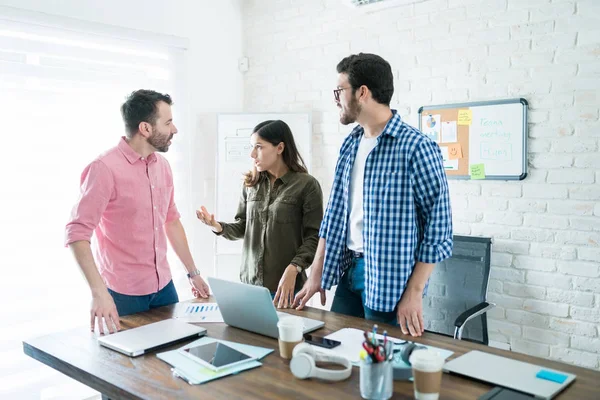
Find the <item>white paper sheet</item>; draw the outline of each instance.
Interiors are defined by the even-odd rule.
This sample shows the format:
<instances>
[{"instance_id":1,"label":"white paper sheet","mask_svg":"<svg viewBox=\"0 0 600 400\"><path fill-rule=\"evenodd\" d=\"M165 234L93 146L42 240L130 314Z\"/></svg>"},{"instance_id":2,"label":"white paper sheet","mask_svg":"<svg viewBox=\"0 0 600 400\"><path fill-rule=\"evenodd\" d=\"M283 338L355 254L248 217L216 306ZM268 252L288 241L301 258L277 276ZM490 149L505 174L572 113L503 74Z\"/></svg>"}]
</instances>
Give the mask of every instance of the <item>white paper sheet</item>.
<instances>
[{"instance_id":1,"label":"white paper sheet","mask_svg":"<svg viewBox=\"0 0 600 400\"><path fill-rule=\"evenodd\" d=\"M441 143L453 143L457 142L457 121L442 121L441 138Z\"/></svg>"},{"instance_id":2,"label":"white paper sheet","mask_svg":"<svg viewBox=\"0 0 600 400\"><path fill-rule=\"evenodd\" d=\"M450 160L449 157L449 151L447 146L440 146L440 149L443 157L444 169L447 170L458 170L459 166L459 161L458 159Z\"/></svg>"},{"instance_id":3,"label":"white paper sheet","mask_svg":"<svg viewBox=\"0 0 600 400\"><path fill-rule=\"evenodd\" d=\"M429 114L430 115L423 115L422 118L421 131L430 138L436 142L440 142L441 122L441 115L437 114L433 115Z\"/></svg>"},{"instance_id":4,"label":"white paper sheet","mask_svg":"<svg viewBox=\"0 0 600 400\"><path fill-rule=\"evenodd\" d=\"M175 318L186 322L199 323L224 322L217 303L179 303L176 307L174 319Z\"/></svg>"}]
</instances>

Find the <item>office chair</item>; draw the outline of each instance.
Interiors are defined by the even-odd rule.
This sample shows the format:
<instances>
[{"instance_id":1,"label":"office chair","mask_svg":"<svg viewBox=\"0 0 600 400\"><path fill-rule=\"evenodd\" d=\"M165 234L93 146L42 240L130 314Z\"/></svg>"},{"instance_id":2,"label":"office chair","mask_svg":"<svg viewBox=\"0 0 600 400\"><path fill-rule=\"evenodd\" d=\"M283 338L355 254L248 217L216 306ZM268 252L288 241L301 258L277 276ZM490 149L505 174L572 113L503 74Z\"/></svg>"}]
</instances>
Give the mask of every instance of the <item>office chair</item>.
<instances>
[{"instance_id":1,"label":"office chair","mask_svg":"<svg viewBox=\"0 0 600 400\"><path fill-rule=\"evenodd\" d=\"M487 238L454 235L454 243L453 256L436 266L431 276L427 294L423 301L423 312L426 330L435 333L452 336L456 339L472 341L488 345L489 341L488 334L486 313L496 305L487 301L487 290L490 271L491 239Z\"/></svg>"}]
</instances>

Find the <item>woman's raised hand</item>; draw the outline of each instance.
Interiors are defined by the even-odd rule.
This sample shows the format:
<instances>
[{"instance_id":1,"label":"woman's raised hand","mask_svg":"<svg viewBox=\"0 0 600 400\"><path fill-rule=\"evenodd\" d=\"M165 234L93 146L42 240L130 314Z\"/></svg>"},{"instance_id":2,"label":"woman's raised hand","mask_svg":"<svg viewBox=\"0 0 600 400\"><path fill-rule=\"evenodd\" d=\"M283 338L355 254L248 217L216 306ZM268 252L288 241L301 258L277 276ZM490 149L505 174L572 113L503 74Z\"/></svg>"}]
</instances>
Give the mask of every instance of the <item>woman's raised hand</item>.
<instances>
[{"instance_id":1,"label":"woman's raised hand","mask_svg":"<svg viewBox=\"0 0 600 400\"><path fill-rule=\"evenodd\" d=\"M204 223L206 225L210 226L215 232L220 233L223 229L220 223L215 220L215 218L214 214L210 214L204 206L200 206L202 207L198 210L196 210L196 214L198 219Z\"/></svg>"}]
</instances>

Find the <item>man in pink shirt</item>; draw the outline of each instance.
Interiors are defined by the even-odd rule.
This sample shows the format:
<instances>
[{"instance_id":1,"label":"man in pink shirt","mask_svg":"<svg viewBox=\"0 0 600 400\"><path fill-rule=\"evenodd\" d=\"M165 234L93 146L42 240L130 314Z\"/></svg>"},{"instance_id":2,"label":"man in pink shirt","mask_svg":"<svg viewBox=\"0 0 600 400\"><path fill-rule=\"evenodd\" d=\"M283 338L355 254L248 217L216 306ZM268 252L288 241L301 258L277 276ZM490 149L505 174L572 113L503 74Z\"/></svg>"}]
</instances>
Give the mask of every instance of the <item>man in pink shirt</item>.
<instances>
[{"instance_id":1,"label":"man in pink shirt","mask_svg":"<svg viewBox=\"0 0 600 400\"><path fill-rule=\"evenodd\" d=\"M175 252L187 270L192 291L196 297L208 298L209 290L195 265L188 246L186 235L175 204L172 173L168 161L156 152L167 152L177 130L173 122L170 96L149 90L138 90L131 94L121 108L127 136L122 137L118 146L104 153L86 167L81 176L81 194L66 228L66 245L71 248L92 292L91 323L92 332L97 321L100 333L104 333L104 322L110 333L120 329L119 317L178 302L178 296L174 287L167 258L167 238ZM93 256L90 241L94 233L96 241Z\"/></svg>"}]
</instances>

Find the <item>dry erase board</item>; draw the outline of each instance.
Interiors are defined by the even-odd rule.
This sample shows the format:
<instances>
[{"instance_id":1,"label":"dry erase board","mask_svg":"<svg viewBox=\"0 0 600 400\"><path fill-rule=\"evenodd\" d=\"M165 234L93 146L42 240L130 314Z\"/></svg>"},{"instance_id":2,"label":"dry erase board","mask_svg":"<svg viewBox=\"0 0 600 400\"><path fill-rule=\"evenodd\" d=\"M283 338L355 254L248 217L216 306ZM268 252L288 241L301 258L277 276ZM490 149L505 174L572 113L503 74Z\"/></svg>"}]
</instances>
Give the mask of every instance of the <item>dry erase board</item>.
<instances>
[{"instance_id":1,"label":"dry erase board","mask_svg":"<svg viewBox=\"0 0 600 400\"><path fill-rule=\"evenodd\" d=\"M514 99L429 106L419 108L419 129L439 144L444 160L444 166L448 178L467 179L523 180L527 175L527 111L528 103L524 98Z\"/></svg>"}]
</instances>

